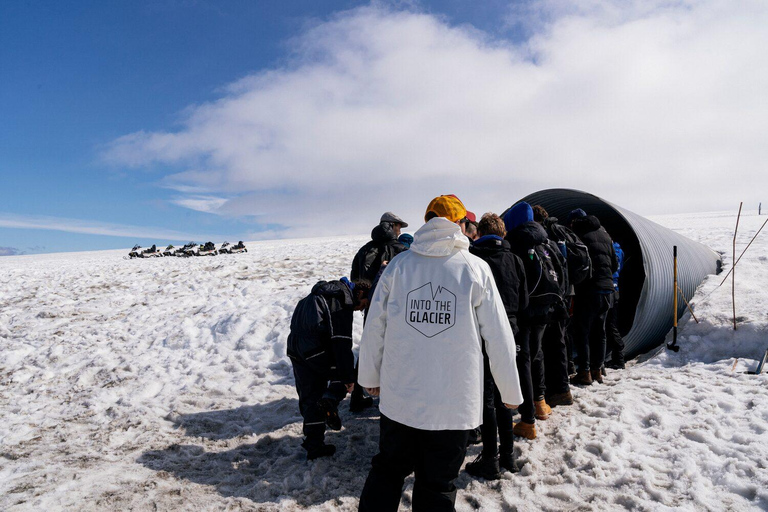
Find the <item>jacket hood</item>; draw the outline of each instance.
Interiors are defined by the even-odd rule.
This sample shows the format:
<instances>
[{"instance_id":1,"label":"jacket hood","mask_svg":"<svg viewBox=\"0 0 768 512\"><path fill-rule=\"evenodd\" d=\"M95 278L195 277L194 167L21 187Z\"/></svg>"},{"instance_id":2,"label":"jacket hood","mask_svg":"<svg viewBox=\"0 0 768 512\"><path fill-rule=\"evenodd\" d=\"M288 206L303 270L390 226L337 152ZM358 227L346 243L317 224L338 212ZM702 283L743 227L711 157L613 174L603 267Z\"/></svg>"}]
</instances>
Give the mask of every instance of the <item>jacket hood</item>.
<instances>
[{"instance_id":1,"label":"jacket hood","mask_svg":"<svg viewBox=\"0 0 768 512\"><path fill-rule=\"evenodd\" d=\"M371 236L372 240L376 242L386 242L396 240L394 229L392 223L388 222L382 222L372 229Z\"/></svg>"},{"instance_id":2,"label":"jacket hood","mask_svg":"<svg viewBox=\"0 0 768 512\"><path fill-rule=\"evenodd\" d=\"M572 222L572 228L574 232L578 235L582 235L582 234L597 230L601 227L601 223L597 217L593 215L587 215L589 216L574 219Z\"/></svg>"},{"instance_id":3,"label":"jacket hood","mask_svg":"<svg viewBox=\"0 0 768 512\"><path fill-rule=\"evenodd\" d=\"M519 202L509 209L504 215L503 220L506 230L509 232L513 230L518 226L522 224L533 220L533 211L531 206L525 202Z\"/></svg>"},{"instance_id":4,"label":"jacket hood","mask_svg":"<svg viewBox=\"0 0 768 512\"><path fill-rule=\"evenodd\" d=\"M320 295L328 297L338 297L347 306L353 306L353 299L351 290L347 285L340 281L319 281L313 288L311 293L314 295Z\"/></svg>"},{"instance_id":5,"label":"jacket hood","mask_svg":"<svg viewBox=\"0 0 768 512\"><path fill-rule=\"evenodd\" d=\"M451 255L455 249L468 249L469 242L465 235L463 235L458 225L442 217L436 217L424 224L414 235L414 241L411 246L410 250L422 255L429 256L439 257Z\"/></svg>"},{"instance_id":6,"label":"jacket hood","mask_svg":"<svg viewBox=\"0 0 768 512\"><path fill-rule=\"evenodd\" d=\"M508 233L507 238L510 242L512 246L518 246L527 248L546 243L548 239L547 231L538 222L530 221L522 224L512 231Z\"/></svg>"}]
</instances>

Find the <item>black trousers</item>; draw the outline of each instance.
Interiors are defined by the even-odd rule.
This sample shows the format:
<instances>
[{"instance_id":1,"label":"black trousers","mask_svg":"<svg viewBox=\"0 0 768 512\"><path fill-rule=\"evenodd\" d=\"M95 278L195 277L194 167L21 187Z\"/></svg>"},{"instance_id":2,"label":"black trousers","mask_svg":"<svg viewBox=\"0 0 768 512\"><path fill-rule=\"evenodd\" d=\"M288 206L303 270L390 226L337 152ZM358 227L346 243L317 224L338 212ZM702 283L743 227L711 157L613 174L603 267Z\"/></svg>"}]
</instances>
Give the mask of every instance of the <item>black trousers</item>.
<instances>
[{"instance_id":1,"label":"black trousers","mask_svg":"<svg viewBox=\"0 0 768 512\"><path fill-rule=\"evenodd\" d=\"M625 346L623 339L618 328L618 318L619 292L614 292L614 300L613 305L607 314L606 323L606 355L611 354L611 360L618 363L624 363L624 355L623 353Z\"/></svg>"},{"instance_id":2,"label":"black trousers","mask_svg":"<svg viewBox=\"0 0 768 512\"><path fill-rule=\"evenodd\" d=\"M390 419L382 414L380 424L380 433L379 452L372 460L372 467L364 486L360 499L359 510L363 512L376 511L397 511L400 501L405 478L412 473L416 473L412 499L412 508L415 512L424 511L453 511L456 497L456 488L454 484L465 457L468 437L468 430L451 430L431 431L412 428Z\"/></svg>"},{"instance_id":3,"label":"black trousers","mask_svg":"<svg viewBox=\"0 0 768 512\"><path fill-rule=\"evenodd\" d=\"M500 452L510 456L513 452L513 411L507 408L503 403L498 389L491 373L488 356L484 353L484 385L483 408L483 422L481 429L483 448L482 452L484 457L495 457ZM499 447L497 443L497 430L498 434Z\"/></svg>"},{"instance_id":4,"label":"black trousers","mask_svg":"<svg viewBox=\"0 0 768 512\"><path fill-rule=\"evenodd\" d=\"M518 343L518 350L516 360L524 402L519 406L518 410L521 416L521 420L527 423L535 423L535 410L534 401L543 399L546 393L544 364L541 344L549 317L545 315L520 319L520 331L515 339Z\"/></svg>"},{"instance_id":5,"label":"black trousers","mask_svg":"<svg viewBox=\"0 0 768 512\"><path fill-rule=\"evenodd\" d=\"M572 319L574 326L573 330L575 354L575 364L578 371L599 370L604 364L606 348L606 336L605 329L606 317L613 301L613 292L607 293L600 293L596 290L576 295L574 302L574 315Z\"/></svg>"},{"instance_id":6,"label":"black trousers","mask_svg":"<svg viewBox=\"0 0 768 512\"><path fill-rule=\"evenodd\" d=\"M542 342L542 348L544 359L546 394L548 396L561 393L567 393L570 389L569 383L568 366L569 357L566 336L568 318L559 318L550 322L546 327Z\"/></svg>"},{"instance_id":7,"label":"black trousers","mask_svg":"<svg viewBox=\"0 0 768 512\"><path fill-rule=\"evenodd\" d=\"M323 412L318 405L318 401L323 398L327 398L338 404L346 395L346 386L335 377L335 372L299 359L290 358L293 366L296 388L298 393L300 413L304 419L303 428L305 439L303 446L308 450L318 447L324 443L324 435L326 428L325 417Z\"/></svg>"}]
</instances>

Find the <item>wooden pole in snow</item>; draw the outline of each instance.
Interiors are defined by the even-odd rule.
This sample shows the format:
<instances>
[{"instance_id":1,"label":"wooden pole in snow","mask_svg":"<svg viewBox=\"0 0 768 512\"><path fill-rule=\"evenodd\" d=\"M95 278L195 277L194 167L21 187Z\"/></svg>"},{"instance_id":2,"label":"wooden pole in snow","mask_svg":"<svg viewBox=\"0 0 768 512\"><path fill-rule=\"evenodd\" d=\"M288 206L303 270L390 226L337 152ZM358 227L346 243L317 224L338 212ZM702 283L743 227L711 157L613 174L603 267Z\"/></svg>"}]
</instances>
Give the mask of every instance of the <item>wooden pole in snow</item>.
<instances>
[{"instance_id":1,"label":"wooden pole in snow","mask_svg":"<svg viewBox=\"0 0 768 512\"><path fill-rule=\"evenodd\" d=\"M736 314L735 301L735 272L733 265L731 274L732 278L732 293L733 315L733 327L735 331L737 328ZM733 239L733 261L735 266L736 260L736 240L737 234L743 202L740 202L739 211L737 217L737 221Z\"/></svg>"}]
</instances>

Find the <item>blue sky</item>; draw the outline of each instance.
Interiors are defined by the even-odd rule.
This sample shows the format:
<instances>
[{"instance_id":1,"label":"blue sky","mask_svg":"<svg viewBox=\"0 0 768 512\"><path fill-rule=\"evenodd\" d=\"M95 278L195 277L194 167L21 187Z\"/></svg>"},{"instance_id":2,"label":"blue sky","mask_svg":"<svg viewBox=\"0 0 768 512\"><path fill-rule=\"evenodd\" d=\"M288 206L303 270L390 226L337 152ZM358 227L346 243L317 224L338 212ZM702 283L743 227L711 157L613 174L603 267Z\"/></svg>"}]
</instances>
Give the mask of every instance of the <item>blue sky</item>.
<instances>
[{"instance_id":1,"label":"blue sky","mask_svg":"<svg viewBox=\"0 0 768 512\"><path fill-rule=\"evenodd\" d=\"M739 200L758 202L763 179L768 80L765 52L767 11L761 3L642 1L537 2L407 2L297 1L221 2L163 0L142 2L0 2L0 181L4 193L0 214L0 254L107 249L189 240L216 241L368 232L383 210L395 210L417 221L423 207L434 194L457 192L475 211L500 210L519 197L539 188L567 186L594 192L642 214L729 208ZM715 183L725 175L732 177L728 194Z\"/></svg>"}]
</instances>

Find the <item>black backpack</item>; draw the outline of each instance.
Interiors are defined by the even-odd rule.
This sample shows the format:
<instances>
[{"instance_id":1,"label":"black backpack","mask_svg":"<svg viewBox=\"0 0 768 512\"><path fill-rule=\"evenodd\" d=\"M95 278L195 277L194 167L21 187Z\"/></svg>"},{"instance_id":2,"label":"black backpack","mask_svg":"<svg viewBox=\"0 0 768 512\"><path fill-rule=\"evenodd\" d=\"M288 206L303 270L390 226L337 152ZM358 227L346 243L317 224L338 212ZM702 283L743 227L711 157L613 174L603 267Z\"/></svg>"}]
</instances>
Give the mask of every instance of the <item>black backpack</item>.
<instances>
[{"instance_id":1,"label":"black backpack","mask_svg":"<svg viewBox=\"0 0 768 512\"><path fill-rule=\"evenodd\" d=\"M548 243L536 245L528 251L526 268L526 272L533 272L529 281L529 303L534 306L553 305L561 302L568 285L564 270L564 260L555 242L548 241Z\"/></svg>"},{"instance_id":2,"label":"black backpack","mask_svg":"<svg viewBox=\"0 0 768 512\"><path fill-rule=\"evenodd\" d=\"M569 285L577 285L591 278L592 274L592 264L587 247L573 231L563 225L556 223L550 223L546 226L550 239L558 244L565 243Z\"/></svg>"}]
</instances>

